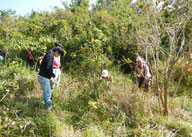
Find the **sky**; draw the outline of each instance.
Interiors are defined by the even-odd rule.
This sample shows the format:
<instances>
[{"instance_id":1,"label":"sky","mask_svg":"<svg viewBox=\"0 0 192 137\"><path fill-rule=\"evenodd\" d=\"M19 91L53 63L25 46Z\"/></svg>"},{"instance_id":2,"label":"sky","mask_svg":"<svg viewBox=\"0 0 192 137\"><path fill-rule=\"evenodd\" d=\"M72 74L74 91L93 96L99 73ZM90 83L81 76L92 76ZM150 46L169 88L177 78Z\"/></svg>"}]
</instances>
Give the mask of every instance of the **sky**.
<instances>
[{"instance_id":1,"label":"sky","mask_svg":"<svg viewBox=\"0 0 192 137\"><path fill-rule=\"evenodd\" d=\"M70 2L70 0L0 0L0 10L6 10L10 9L15 10L17 15L25 16L26 14L30 14L33 8L34 11L52 11L54 6L56 6L62 8L63 8L62 1ZM90 3L93 3L97 0L90 0Z\"/></svg>"}]
</instances>

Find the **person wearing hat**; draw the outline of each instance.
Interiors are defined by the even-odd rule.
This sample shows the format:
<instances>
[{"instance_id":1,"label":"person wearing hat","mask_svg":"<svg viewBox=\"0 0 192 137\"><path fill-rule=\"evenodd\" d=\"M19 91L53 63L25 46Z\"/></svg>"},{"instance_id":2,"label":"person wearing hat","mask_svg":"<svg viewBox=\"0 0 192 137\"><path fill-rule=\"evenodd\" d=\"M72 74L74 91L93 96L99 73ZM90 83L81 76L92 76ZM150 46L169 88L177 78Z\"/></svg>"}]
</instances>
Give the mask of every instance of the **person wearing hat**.
<instances>
[{"instance_id":1,"label":"person wearing hat","mask_svg":"<svg viewBox=\"0 0 192 137\"><path fill-rule=\"evenodd\" d=\"M102 78L105 79L106 82L113 82L113 77L109 75L108 70L103 70L102 73Z\"/></svg>"},{"instance_id":2,"label":"person wearing hat","mask_svg":"<svg viewBox=\"0 0 192 137\"><path fill-rule=\"evenodd\" d=\"M109 91L110 94L112 92L110 92L112 88L111 87L112 85L111 84L113 81L113 77L109 75L108 70L103 70L102 73L102 79L106 80L104 81L107 82L108 85L109 83L107 91Z\"/></svg>"},{"instance_id":3,"label":"person wearing hat","mask_svg":"<svg viewBox=\"0 0 192 137\"><path fill-rule=\"evenodd\" d=\"M145 89L147 92L151 84L151 75L149 71L149 67L146 65L145 60L144 62L142 58L138 56L136 60L137 64L135 68L136 78L136 82L138 85L140 89L141 87Z\"/></svg>"}]
</instances>

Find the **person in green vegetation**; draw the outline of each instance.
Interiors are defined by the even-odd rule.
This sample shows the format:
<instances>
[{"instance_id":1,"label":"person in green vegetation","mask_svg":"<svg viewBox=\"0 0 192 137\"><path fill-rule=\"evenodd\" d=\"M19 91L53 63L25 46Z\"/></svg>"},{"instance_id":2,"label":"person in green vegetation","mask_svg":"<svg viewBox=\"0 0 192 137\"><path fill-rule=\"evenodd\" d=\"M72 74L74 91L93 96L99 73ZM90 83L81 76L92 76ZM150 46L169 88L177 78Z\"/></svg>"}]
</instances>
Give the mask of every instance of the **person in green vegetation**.
<instances>
[{"instance_id":1,"label":"person in green vegetation","mask_svg":"<svg viewBox=\"0 0 192 137\"><path fill-rule=\"evenodd\" d=\"M60 56L58 57L54 57L53 66L53 73L55 74L55 78L52 78L50 79L51 89L54 89L55 85L58 86L60 85L60 79L61 73L60 66L61 68ZM63 45L59 42L56 42L54 45L53 49L50 50L50 51L57 47L59 47L63 49ZM42 63L42 59L41 56L38 60L38 63L41 64Z\"/></svg>"},{"instance_id":2,"label":"person in green vegetation","mask_svg":"<svg viewBox=\"0 0 192 137\"><path fill-rule=\"evenodd\" d=\"M1 50L0 52L0 60L1 64L4 64L4 56L5 56L3 52Z\"/></svg>"},{"instance_id":3,"label":"person in green vegetation","mask_svg":"<svg viewBox=\"0 0 192 137\"><path fill-rule=\"evenodd\" d=\"M33 65L34 63L35 65L34 54L35 56L35 51L33 49L29 49L28 52L28 60L29 64Z\"/></svg>"},{"instance_id":4,"label":"person in green vegetation","mask_svg":"<svg viewBox=\"0 0 192 137\"><path fill-rule=\"evenodd\" d=\"M111 83L113 82L113 77L109 75L108 70L103 70L102 73L102 79L103 79L109 84L108 91L111 91L112 89L111 85L112 87Z\"/></svg>"},{"instance_id":5,"label":"person in green vegetation","mask_svg":"<svg viewBox=\"0 0 192 137\"><path fill-rule=\"evenodd\" d=\"M60 81L61 71L60 69L61 65L60 56L58 57L54 57L53 66L53 73L55 74L55 78L51 78L50 82L51 86L51 89L54 89L55 86L59 86L60 85ZM63 49L63 45L59 42L57 42L54 44L54 48L59 47Z\"/></svg>"},{"instance_id":6,"label":"person in green vegetation","mask_svg":"<svg viewBox=\"0 0 192 137\"><path fill-rule=\"evenodd\" d=\"M136 85L137 83L140 89L141 87L144 88L145 91L148 91L151 84L152 79L151 76L149 69L149 68L145 62L141 57L137 57L136 61L137 63L136 67L135 67L136 83Z\"/></svg>"},{"instance_id":7,"label":"person in green vegetation","mask_svg":"<svg viewBox=\"0 0 192 137\"><path fill-rule=\"evenodd\" d=\"M53 72L53 65L54 57L59 57L63 55L64 53L63 49L61 47L57 47L51 50L46 52L46 54L43 58L42 62L40 66L40 70L38 76L38 80L41 85L42 89L43 89L43 93L45 105L46 110L51 110L52 108L52 102L51 98L52 94L51 90L50 79L55 77L55 74Z\"/></svg>"},{"instance_id":8,"label":"person in green vegetation","mask_svg":"<svg viewBox=\"0 0 192 137\"><path fill-rule=\"evenodd\" d=\"M109 75L108 70L103 70L102 73L102 78L105 79L106 82L113 82L113 77Z\"/></svg>"}]
</instances>

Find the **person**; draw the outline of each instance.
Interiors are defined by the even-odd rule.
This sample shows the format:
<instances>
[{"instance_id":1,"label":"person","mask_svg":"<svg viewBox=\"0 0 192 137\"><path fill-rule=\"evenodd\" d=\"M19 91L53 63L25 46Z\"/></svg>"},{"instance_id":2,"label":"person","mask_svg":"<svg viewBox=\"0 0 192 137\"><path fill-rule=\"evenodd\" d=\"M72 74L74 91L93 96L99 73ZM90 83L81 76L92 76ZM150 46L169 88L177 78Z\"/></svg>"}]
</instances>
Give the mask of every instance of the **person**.
<instances>
[{"instance_id":1,"label":"person","mask_svg":"<svg viewBox=\"0 0 192 137\"><path fill-rule=\"evenodd\" d=\"M2 51L0 51L0 60L1 64L4 64L4 56Z\"/></svg>"},{"instance_id":2,"label":"person","mask_svg":"<svg viewBox=\"0 0 192 137\"><path fill-rule=\"evenodd\" d=\"M113 82L113 77L109 75L108 70L103 70L102 73L102 78L105 79L106 82Z\"/></svg>"},{"instance_id":3,"label":"person","mask_svg":"<svg viewBox=\"0 0 192 137\"><path fill-rule=\"evenodd\" d=\"M43 58L41 57L39 57L38 62L39 65L41 65L42 61Z\"/></svg>"},{"instance_id":4,"label":"person","mask_svg":"<svg viewBox=\"0 0 192 137\"><path fill-rule=\"evenodd\" d=\"M58 57L54 57L53 68L53 73L55 74L55 78L52 78L50 79L51 89L54 89L55 85L59 86L60 84L61 69L60 71L61 64L60 61L60 56ZM53 49L57 47L61 47L63 50L63 46L60 42L56 42L54 45ZM41 65L42 61L42 60L41 56L38 60L38 64ZM50 52L52 50L51 48Z\"/></svg>"},{"instance_id":5,"label":"person","mask_svg":"<svg viewBox=\"0 0 192 137\"><path fill-rule=\"evenodd\" d=\"M47 51L46 54L43 58L42 62L40 66L40 70L38 74L38 80L40 84L42 89L43 89L43 93L45 105L46 110L48 110L52 109L52 103L51 96L52 96L50 83L50 79L55 77L55 74L53 72L53 65L54 57L58 57L63 55L64 53L63 49L61 47L57 47L51 50L52 51Z\"/></svg>"},{"instance_id":6,"label":"person","mask_svg":"<svg viewBox=\"0 0 192 137\"><path fill-rule=\"evenodd\" d=\"M53 73L55 74L55 78L51 78L50 83L51 85L51 89L54 89L55 85L58 86L60 85L60 79L61 73L60 66L61 68L60 56L58 57L54 57L53 66ZM61 47L63 50L63 46L60 42L56 42L54 45L54 48L59 47Z\"/></svg>"},{"instance_id":7,"label":"person","mask_svg":"<svg viewBox=\"0 0 192 137\"><path fill-rule=\"evenodd\" d=\"M34 62L34 56L35 52L31 49L29 49L28 54L28 58L29 64L33 64Z\"/></svg>"},{"instance_id":8,"label":"person","mask_svg":"<svg viewBox=\"0 0 192 137\"><path fill-rule=\"evenodd\" d=\"M108 70L103 70L102 73L102 79L104 79L109 85L107 90L109 91L113 90L112 89L111 85L112 87L111 83L113 82L113 77L109 75Z\"/></svg>"},{"instance_id":9,"label":"person","mask_svg":"<svg viewBox=\"0 0 192 137\"><path fill-rule=\"evenodd\" d=\"M138 56L136 60L137 64L135 68L136 78L136 82L138 85L140 89L141 87L144 88L145 91L148 91L151 84L151 75L149 71L149 67L147 65L143 60L142 58Z\"/></svg>"},{"instance_id":10,"label":"person","mask_svg":"<svg viewBox=\"0 0 192 137\"><path fill-rule=\"evenodd\" d=\"M2 46L0 49L0 63L3 64L5 63L5 54L6 56L4 48Z\"/></svg>"}]
</instances>

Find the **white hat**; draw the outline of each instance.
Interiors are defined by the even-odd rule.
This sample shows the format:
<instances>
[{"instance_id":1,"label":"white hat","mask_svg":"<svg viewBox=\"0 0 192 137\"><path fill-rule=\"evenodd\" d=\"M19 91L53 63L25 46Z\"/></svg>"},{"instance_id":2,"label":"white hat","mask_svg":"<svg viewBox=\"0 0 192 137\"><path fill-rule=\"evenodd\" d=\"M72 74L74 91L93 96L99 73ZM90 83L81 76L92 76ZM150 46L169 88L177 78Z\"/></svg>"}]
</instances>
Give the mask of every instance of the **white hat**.
<instances>
[{"instance_id":1,"label":"white hat","mask_svg":"<svg viewBox=\"0 0 192 137\"><path fill-rule=\"evenodd\" d=\"M102 77L107 77L108 75L108 71L107 70L103 70L102 73Z\"/></svg>"},{"instance_id":2,"label":"white hat","mask_svg":"<svg viewBox=\"0 0 192 137\"><path fill-rule=\"evenodd\" d=\"M141 61L142 62L143 61L141 57L138 56L136 60L137 61Z\"/></svg>"}]
</instances>

